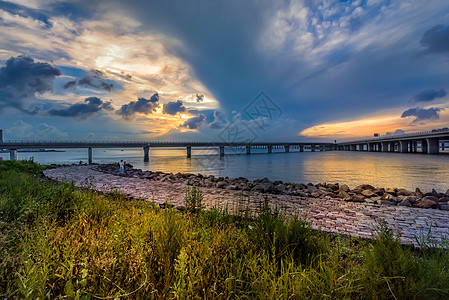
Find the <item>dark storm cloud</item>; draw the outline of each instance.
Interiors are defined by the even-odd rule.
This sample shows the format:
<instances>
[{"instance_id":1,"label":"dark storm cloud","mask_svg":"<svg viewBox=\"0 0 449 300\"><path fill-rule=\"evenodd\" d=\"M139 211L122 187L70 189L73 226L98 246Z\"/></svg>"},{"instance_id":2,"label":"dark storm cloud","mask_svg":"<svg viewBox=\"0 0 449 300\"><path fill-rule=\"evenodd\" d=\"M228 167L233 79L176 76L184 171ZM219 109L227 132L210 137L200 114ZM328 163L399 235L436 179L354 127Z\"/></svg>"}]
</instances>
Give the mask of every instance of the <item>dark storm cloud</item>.
<instances>
[{"instance_id":1,"label":"dark storm cloud","mask_svg":"<svg viewBox=\"0 0 449 300\"><path fill-rule=\"evenodd\" d=\"M89 75L87 75L82 78L81 79L67 82L64 86L64 89L73 88L77 85L91 87L102 90L108 91L110 92L113 88L114 90L114 85L115 84L106 82L104 75L101 71L97 70L91 70Z\"/></svg>"},{"instance_id":2,"label":"dark storm cloud","mask_svg":"<svg viewBox=\"0 0 449 300\"><path fill-rule=\"evenodd\" d=\"M449 52L449 26L445 26L440 24L425 32L420 42L422 46L426 47L428 52L437 53L445 52Z\"/></svg>"},{"instance_id":3,"label":"dark storm cloud","mask_svg":"<svg viewBox=\"0 0 449 300\"><path fill-rule=\"evenodd\" d=\"M445 97L447 94L447 92L443 89L439 90L426 90L414 96L414 100L417 102L427 102L432 101L439 98Z\"/></svg>"},{"instance_id":4,"label":"dark storm cloud","mask_svg":"<svg viewBox=\"0 0 449 300\"><path fill-rule=\"evenodd\" d=\"M78 117L84 119L90 116L103 110L113 110L112 106L111 106L110 102L106 102L96 97L89 97L85 99L84 103L79 103L71 105L65 108L59 109L52 109L47 112L52 116L71 117Z\"/></svg>"},{"instance_id":5,"label":"dark storm cloud","mask_svg":"<svg viewBox=\"0 0 449 300\"><path fill-rule=\"evenodd\" d=\"M142 113L147 115L152 113L152 112L156 110L157 107L159 107L159 97L158 93L155 93L150 99L146 99L141 97L139 97L137 101L132 101L127 104L123 105L122 106L117 112L117 113L121 115L125 118L129 118L130 117L136 113Z\"/></svg>"},{"instance_id":6,"label":"dark storm cloud","mask_svg":"<svg viewBox=\"0 0 449 300\"><path fill-rule=\"evenodd\" d=\"M204 95L202 94L196 94L196 102L203 102L204 99Z\"/></svg>"},{"instance_id":7,"label":"dark storm cloud","mask_svg":"<svg viewBox=\"0 0 449 300\"><path fill-rule=\"evenodd\" d=\"M163 113L173 115L175 115L180 112L185 112L186 110L187 109L183 106L183 102L180 100L175 101L177 102L170 102L166 104L164 104L163 109Z\"/></svg>"},{"instance_id":8,"label":"dark storm cloud","mask_svg":"<svg viewBox=\"0 0 449 300\"><path fill-rule=\"evenodd\" d=\"M72 80L74 81L70 81L64 84L63 87L65 89L67 89L75 87L77 83L77 80Z\"/></svg>"},{"instance_id":9,"label":"dark storm cloud","mask_svg":"<svg viewBox=\"0 0 449 300\"><path fill-rule=\"evenodd\" d=\"M439 119L439 114L440 108L428 108L428 109L416 107L417 108L412 108L405 111L403 113L400 118L413 117L417 117L411 122L413 123L422 122L420 121L434 120Z\"/></svg>"},{"instance_id":10,"label":"dark storm cloud","mask_svg":"<svg viewBox=\"0 0 449 300\"><path fill-rule=\"evenodd\" d=\"M61 71L57 68L47 63L34 62L34 61L30 56L22 56L12 57L7 60L5 66L0 69L0 111L6 107L13 107L29 114L33 114L37 112L36 109L31 111L24 108L25 100L34 99L36 94L42 94L49 91L52 91L55 77L61 75Z\"/></svg>"},{"instance_id":11,"label":"dark storm cloud","mask_svg":"<svg viewBox=\"0 0 449 300\"><path fill-rule=\"evenodd\" d=\"M206 116L202 114L199 114L198 116L188 119L185 123L180 126L183 127L191 129L196 129L200 127L205 124L206 118Z\"/></svg>"}]
</instances>

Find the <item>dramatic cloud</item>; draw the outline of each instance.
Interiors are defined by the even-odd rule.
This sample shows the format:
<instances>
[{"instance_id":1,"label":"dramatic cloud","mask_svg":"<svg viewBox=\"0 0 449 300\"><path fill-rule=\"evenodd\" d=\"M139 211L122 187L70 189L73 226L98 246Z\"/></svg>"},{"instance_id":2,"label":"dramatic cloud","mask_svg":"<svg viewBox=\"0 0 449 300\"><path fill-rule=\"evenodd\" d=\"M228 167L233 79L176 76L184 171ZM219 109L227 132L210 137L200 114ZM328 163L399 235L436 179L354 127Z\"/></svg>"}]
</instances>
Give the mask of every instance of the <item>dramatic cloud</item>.
<instances>
[{"instance_id":1,"label":"dramatic cloud","mask_svg":"<svg viewBox=\"0 0 449 300\"><path fill-rule=\"evenodd\" d=\"M211 124L210 122L210 128L215 129L221 129L225 127L227 123L227 120L225 114L219 111L214 111L214 120Z\"/></svg>"},{"instance_id":2,"label":"dramatic cloud","mask_svg":"<svg viewBox=\"0 0 449 300\"><path fill-rule=\"evenodd\" d=\"M77 80L66 82L68 83L64 84L64 89L73 88L77 85L91 87L102 90L109 91L109 92L114 88L114 84L106 82L103 72L102 72L98 70L91 70L89 75L84 76L83 78L78 81Z\"/></svg>"},{"instance_id":3,"label":"dramatic cloud","mask_svg":"<svg viewBox=\"0 0 449 300\"><path fill-rule=\"evenodd\" d=\"M70 81L63 85L64 90L65 89L74 88L76 86L77 82L77 80L72 80L74 81Z\"/></svg>"},{"instance_id":4,"label":"dramatic cloud","mask_svg":"<svg viewBox=\"0 0 449 300\"><path fill-rule=\"evenodd\" d=\"M206 116L202 114L199 114L198 116L188 119L185 123L180 126L183 127L191 129L196 129L203 126L205 124L206 120Z\"/></svg>"},{"instance_id":5,"label":"dramatic cloud","mask_svg":"<svg viewBox=\"0 0 449 300\"><path fill-rule=\"evenodd\" d=\"M21 120L17 120L12 127L6 129L5 132L9 137L16 139L35 139L33 140L42 139L65 139L69 136L64 132L51 125L44 123L42 123L35 127L32 125L25 122Z\"/></svg>"},{"instance_id":6,"label":"dramatic cloud","mask_svg":"<svg viewBox=\"0 0 449 300\"><path fill-rule=\"evenodd\" d=\"M412 117L417 117L411 123L415 123L423 121L434 120L439 119L439 114L440 108L428 108L428 109L416 107L417 108L412 108L407 110L402 113L401 118Z\"/></svg>"},{"instance_id":7,"label":"dramatic cloud","mask_svg":"<svg viewBox=\"0 0 449 300\"><path fill-rule=\"evenodd\" d=\"M61 71L57 68L47 63L34 62L34 61L30 56L22 56L12 57L7 60L5 66L0 69L0 111L6 107L13 107L27 113L33 114L37 111L30 111L24 108L25 100L35 98L36 94L42 94L49 91L52 91L55 77L61 75Z\"/></svg>"},{"instance_id":8,"label":"dramatic cloud","mask_svg":"<svg viewBox=\"0 0 449 300\"><path fill-rule=\"evenodd\" d=\"M47 112L52 116L73 117L78 117L84 119L94 114L103 110L113 110L112 106L111 106L110 102L106 102L96 97L90 97L85 99L84 103L80 103L74 104L62 109L52 109Z\"/></svg>"},{"instance_id":9,"label":"dramatic cloud","mask_svg":"<svg viewBox=\"0 0 449 300\"><path fill-rule=\"evenodd\" d=\"M203 102L204 99L204 95L202 94L196 94L196 102Z\"/></svg>"},{"instance_id":10,"label":"dramatic cloud","mask_svg":"<svg viewBox=\"0 0 449 300\"><path fill-rule=\"evenodd\" d=\"M445 52L449 52L449 26L445 26L441 24L436 26L425 32L420 42L422 46L426 47L428 52L438 53Z\"/></svg>"},{"instance_id":11,"label":"dramatic cloud","mask_svg":"<svg viewBox=\"0 0 449 300\"><path fill-rule=\"evenodd\" d=\"M447 95L447 92L443 89L439 90L426 90L414 96L414 100L417 102L428 102L433 100L436 99L444 97Z\"/></svg>"},{"instance_id":12,"label":"dramatic cloud","mask_svg":"<svg viewBox=\"0 0 449 300\"><path fill-rule=\"evenodd\" d=\"M405 134L405 131L401 129L397 129L396 131L392 132L386 132L385 136L386 135L396 135Z\"/></svg>"},{"instance_id":13,"label":"dramatic cloud","mask_svg":"<svg viewBox=\"0 0 449 300\"><path fill-rule=\"evenodd\" d=\"M187 109L183 106L183 102L180 100L175 101L177 102L170 102L166 104L164 104L163 109L163 113L172 115L176 115L178 113L187 111L185 110Z\"/></svg>"},{"instance_id":14,"label":"dramatic cloud","mask_svg":"<svg viewBox=\"0 0 449 300\"><path fill-rule=\"evenodd\" d=\"M130 117L136 113L142 113L147 115L152 113L152 112L156 110L157 107L159 107L159 97L158 93L155 93L150 99L146 99L141 97L138 98L138 101L131 101L130 103L123 105L122 106L117 112L117 113L121 115L125 118L129 118Z\"/></svg>"}]
</instances>

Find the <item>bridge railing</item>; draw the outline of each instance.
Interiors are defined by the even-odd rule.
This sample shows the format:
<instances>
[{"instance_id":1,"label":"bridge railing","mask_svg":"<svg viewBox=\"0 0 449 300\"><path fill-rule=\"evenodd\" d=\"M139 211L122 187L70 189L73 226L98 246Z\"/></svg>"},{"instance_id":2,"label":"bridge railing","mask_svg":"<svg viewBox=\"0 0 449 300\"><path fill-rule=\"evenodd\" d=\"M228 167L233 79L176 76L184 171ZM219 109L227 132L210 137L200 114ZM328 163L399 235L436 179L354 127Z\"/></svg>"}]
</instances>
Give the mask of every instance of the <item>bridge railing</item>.
<instances>
[{"instance_id":1,"label":"bridge railing","mask_svg":"<svg viewBox=\"0 0 449 300\"><path fill-rule=\"evenodd\" d=\"M449 132L449 128L444 128L440 129L436 129L423 131L410 133L386 135L377 137L367 137L356 140L345 142L343 143L353 143L367 141L375 141L380 139L393 138L399 138L404 137L417 136L429 134L435 134Z\"/></svg>"}]
</instances>

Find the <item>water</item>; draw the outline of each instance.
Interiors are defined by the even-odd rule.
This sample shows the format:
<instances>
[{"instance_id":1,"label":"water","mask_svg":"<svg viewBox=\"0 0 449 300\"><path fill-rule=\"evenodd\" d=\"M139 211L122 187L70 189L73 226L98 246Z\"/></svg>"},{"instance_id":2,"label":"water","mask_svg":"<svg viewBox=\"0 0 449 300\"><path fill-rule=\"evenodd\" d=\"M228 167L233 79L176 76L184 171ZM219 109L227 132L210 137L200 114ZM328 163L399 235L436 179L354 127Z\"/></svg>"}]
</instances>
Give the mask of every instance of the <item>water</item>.
<instances>
[{"instance_id":1,"label":"water","mask_svg":"<svg viewBox=\"0 0 449 300\"><path fill-rule=\"evenodd\" d=\"M289 182L304 183L335 182L348 184L351 188L363 183L381 187L400 187L413 190L417 187L423 189L434 188L438 191L445 192L449 187L449 155L432 155L391 153L335 151L323 152L296 152L284 153L279 150L273 150L273 154L266 154L266 150L253 150L251 155L244 155L245 149L238 149L236 153L228 154L220 160L217 149L192 149L192 159L186 159L186 149L151 149L149 162L143 162L143 149L138 149L126 149L122 151L117 149L93 149L93 161L97 163L106 163L117 162L122 159L132 164L136 168L147 170L168 172L197 173L226 177L245 177L249 179L256 179L266 177L272 180L280 180ZM87 149L65 149L64 152L18 153L18 159L29 159L34 156L34 161L45 164L52 163L77 163L81 161L86 162L87 156ZM9 159L9 153L0 154L4 160Z\"/></svg>"}]
</instances>

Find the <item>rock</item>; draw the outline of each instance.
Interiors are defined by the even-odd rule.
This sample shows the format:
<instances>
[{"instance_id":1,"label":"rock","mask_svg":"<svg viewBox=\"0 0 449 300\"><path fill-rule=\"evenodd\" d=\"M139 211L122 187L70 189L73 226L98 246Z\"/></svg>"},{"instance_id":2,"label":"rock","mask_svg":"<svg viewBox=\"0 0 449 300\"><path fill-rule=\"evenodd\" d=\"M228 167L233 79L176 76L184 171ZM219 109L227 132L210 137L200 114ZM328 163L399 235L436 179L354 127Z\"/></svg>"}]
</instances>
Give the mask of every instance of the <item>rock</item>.
<instances>
[{"instance_id":1,"label":"rock","mask_svg":"<svg viewBox=\"0 0 449 300\"><path fill-rule=\"evenodd\" d=\"M340 189L340 191L337 196L337 197L342 199L347 198L351 197L350 196L348 193Z\"/></svg>"},{"instance_id":2,"label":"rock","mask_svg":"<svg viewBox=\"0 0 449 300\"><path fill-rule=\"evenodd\" d=\"M228 185L229 184L225 181L224 180L217 182L216 185L217 188L226 188Z\"/></svg>"},{"instance_id":3,"label":"rock","mask_svg":"<svg viewBox=\"0 0 449 300\"><path fill-rule=\"evenodd\" d=\"M424 208L428 209L429 208L437 208L437 202L434 201L429 199L426 199L426 197L421 200L415 203L414 206L415 207Z\"/></svg>"},{"instance_id":4,"label":"rock","mask_svg":"<svg viewBox=\"0 0 449 300\"><path fill-rule=\"evenodd\" d=\"M449 197L443 197L439 199L439 202L449 202Z\"/></svg>"},{"instance_id":5,"label":"rock","mask_svg":"<svg viewBox=\"0 0 449 300\"><path fill-rule=\"evenodd\" d=\"M407 190L402 188L401 188L399 189L398 189L396 193L397 195L412 196L413 194L413 192Z\"/></svg>"},{"instance_id":6,"label":"rock","mask_svg":"<svg viewBox=\"0 0 449 300\"><path fill-rule=\"evenodd\" d=\"M372 190L376 189L372 186L368 184L363 184L358 186L354 189L359 190Z\"/></svg>"},{"instance_id":7,"label":"rock","mask_svg":"<svg viewBox=\"0 0 449 300\"><path fill-rule=\"evenodd\" d=\"M422 197L423 195L423 194L419 188L417 187L415 190L415 195L418 196Z\"/></svg>"},{"instance_id":8,"label":"rock","mask_svg":"<svg viewBox=\"0 0 449 300\"><path fill-rule=\"evenodd\" d=\"M381 196L385 193L385 189L383 188L378 189L380 188L373 190L374 193L380 196Z\"/></svg>"},{"instance_id":9,"label":"rock","mask_svg":"<svg viewBox=\"0 0 449 300\"><path fill-rule=\"evenodd\" d=\"M438 207L440 210L444 210L448 211L449 209L449 205L448 204L442 205L439 204Z\"/></svg>"},{"instance_id":10,"label":"rock","mask_svg":"<svg viewBox=\"0 0 449 300\"><path fill-rule=\"evenodd\" d=\"M364 196L355 194L356 195L354 195L350 198L351 200L349 201L358 202L364 202L365 198Z\"/></svg>"},{"instance_id":11,"label":"rock","mask_svg":"<svg viewBox=\"0 0 449 300\"><path fill-rule=\"evenodd\" d=\"M448 189L445 194L448 196L449 196L449 189Z\"/></svg>"},{"instance_id":12,"label":"rock","mask_svg":"<svg viewBox=\"0 0 449 300\"><path fill-rule=\"evenodd\" d=\"M426 196L421 200L428 200L433 201L437 203L439 202L439 198L438 198L434 196Z\"/></svg>"},{"instance_id":13,"label":"rock","mask_svg":"<svg viewBox=\"0 0 449 300\"><path fill-rule=\"evenodd\" d=\"M307 189L310 193L316 192L318 190L315 186L311 185L313 186L308 186Z\"/></svg>"},{"instance_id":14,"label":"rock","mask_svg":"<svg viewBox=\"0 0 449 300\"><path fill-rule=\"evenodd\" d=\"M365 189L367 190L364 190L360 193L364 196L370 198L376 196L376 192L375 194L372 190Z\"/></svg>"},{"instance_id":15,"label":"rock","mask_svg":"<svg viewBox=\"0 0 449 300\"><path fill-rule=\"evenodd\" d=\"M339 184L337 183L333 184L328 184L328 188L332 190L333 191L337 191L339 188Z\"/></svg>"},{"instance_id":16,"label":"rock","mask_svg":"<svg viewBox=\"0 0 449 300\"><path fill-rule=\"evenodd\" d=\"M347 192L351 191L350 190L349 186L345 184L344 184L340 186L340 191Z\"/></svg>"},{"instance_id":17,"label":"rock","mask_svg":"<svg viewBox=\"0 0 449 300\"><path fill-rule=\"evenodd\" d=\"M426 190L424 193L424 196L435 196L435 198L438 194L435 189L428 189L430 190Z\"/></svg>"},{"instance_id":18,"label":"rock","mask_svg":"<svg viewBox=\"0 0 449 300\"><path fill-rule=\"evenodd\" d=\"M385 192L390 194L392 195L396 195L396 188L387 188L386 187Z\"/></svg>"},{"instance_id":19,"label":"rock","mask_svg":"<svg viewBox=\"0 0 449 300\"><path fill-rule=\"evenodd\" d=\"M377 200L376 203L380 205L389 205L393 203L395 203L390 201L391 200L381 199L381 200Z\"/></svg>"},{"instance_id":20,"label":"rock","mask_svg":"<svg viewBox=\"0 0 449 300\"><path fill-rule=\"evenodd\" d=\"M408 198L406 198L403 200L399 203L398 202L398 206L402 206L411 207L412 205L412 204Z\"/></svg>"},{"instance_id":21,"label":"rock","mask_svg":"<svg viewBox=\"0 0 449 300\"><path fill-rule=\"evenodd\" d=\"M404 197L402 201L406 200L410 202L412 205L416 203L417 201L421 199L420 197L416 196L407 196L405 197Z\"/></svg>"}]
</instances>

